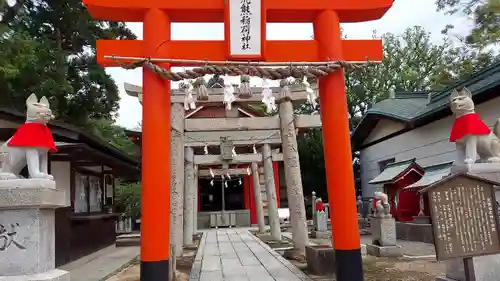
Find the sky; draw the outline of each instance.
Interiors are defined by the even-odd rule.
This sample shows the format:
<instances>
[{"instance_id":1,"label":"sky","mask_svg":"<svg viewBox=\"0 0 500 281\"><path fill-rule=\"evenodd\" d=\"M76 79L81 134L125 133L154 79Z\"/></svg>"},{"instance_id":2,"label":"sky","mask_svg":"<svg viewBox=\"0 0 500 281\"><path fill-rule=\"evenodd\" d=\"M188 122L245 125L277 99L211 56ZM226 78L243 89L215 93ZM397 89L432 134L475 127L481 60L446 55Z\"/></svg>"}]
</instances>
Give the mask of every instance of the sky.
<instances>
[{"instance_id":1,"label":"sky","mask_svg":"<svg viewBox=\"0 0 500 281\"><path fill-rule=\"evenodd\" d=\"M448 23L455 26L454 32L458 34L467 34L473 24L468 19L461 16L450 16L436 10L435 0L420 0L416 1L406 0L396 0L393 6L381 20L366 22L345 24L341 25L349 39L371 39L374 29L379 34L390 32L396 34L402 34L406 29L417 25L422 27L431 34L431 39L438 44L442 39L441 31ZM129 128L137 127L142 117L142 107L137 98L128 96L125 92L123 84L126 82L137 85L142 85L142 69L128 70L113 67L106 69L118 86L120 93L120 108L118 112L117 124ZM223 23L172 23L171 40L224 40L224 35ZM310 40L313 35L312 24L273 23L267 25L267 40ZM128 27L137 35L138 39L142 39L142 23L127 23Z\"/></svg>"}]
</instances>

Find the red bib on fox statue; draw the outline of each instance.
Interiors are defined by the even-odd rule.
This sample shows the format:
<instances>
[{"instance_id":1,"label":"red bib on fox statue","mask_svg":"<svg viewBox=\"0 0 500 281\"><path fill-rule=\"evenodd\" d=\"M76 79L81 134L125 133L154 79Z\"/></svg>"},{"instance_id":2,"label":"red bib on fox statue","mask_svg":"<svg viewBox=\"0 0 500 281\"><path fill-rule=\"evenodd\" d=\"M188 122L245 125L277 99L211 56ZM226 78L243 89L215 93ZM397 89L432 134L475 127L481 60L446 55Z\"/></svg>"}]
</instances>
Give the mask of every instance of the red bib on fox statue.
<instances>
[{"instance_id":1,"label":"red bib on fox statue","mask_svg":"<svg viewBox=\"0 0 500 281\"><path fill-rule=\"evenodd\" d=\"M9 140L8 145L15 147L40 147L49 149L49 152L58 152L52 135L49 129L45 124L37 123L25 123L19 127L13 137Z\"/></svg>"},{"instance_id":2,"label":"red bib on fox statue","mask_svg":"<svg viewBox=\"0 0 500 281\"><path fill-rule=\"evenodd\" d=\"M469 113L471 114L466 114L456 119L453 125L450 135L450 142L455 142L460 139L468 135L487 135L491 133L491 131L487 125L482 121L477 113Z\"/></svg>"}]
</instances>

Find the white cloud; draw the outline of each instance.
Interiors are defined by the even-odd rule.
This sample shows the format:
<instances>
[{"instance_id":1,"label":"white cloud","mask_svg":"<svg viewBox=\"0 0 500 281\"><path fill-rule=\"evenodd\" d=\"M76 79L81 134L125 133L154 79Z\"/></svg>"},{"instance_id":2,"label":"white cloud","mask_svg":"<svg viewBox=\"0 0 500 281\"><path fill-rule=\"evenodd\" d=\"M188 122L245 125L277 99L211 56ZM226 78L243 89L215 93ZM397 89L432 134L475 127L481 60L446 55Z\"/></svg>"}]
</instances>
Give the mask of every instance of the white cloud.
<instances>
[{"instance_id":1,"label":"white cloud","mask_svg":"<svg viewBox=\"0 0 500 281\"><path fill-rule=\"evenodd\" d=\"M442 38L440 31L448 24L454 24L456 34L465 34L472 26L471 22L460 16L449 16L436 12L435 0L422 0L416 1L398 0L381 20L359 23L342 24L349 39L371 39L373 30L380 34L388 32L399 34L403 32L408 28L417 25L421 26L431 33L431 37L437 44ZM124 70L120 68L108 68L107 71L113 78L119 87L121 96L118 124L131 128L135 127L142 118L142 107L136 98L127 96L124 91L123 86L124 82L140 85L142 84L142 69L130 70ZM215 23L177 23L172 25L171 40L224 40L223 24ZM267 26L267 38L271 40L309 40L313 35L312 24L293 24L289 23L283 24L274 23ZM142 23L129 23L128 27L142 40Z\"/></svg>"}]
</instances>

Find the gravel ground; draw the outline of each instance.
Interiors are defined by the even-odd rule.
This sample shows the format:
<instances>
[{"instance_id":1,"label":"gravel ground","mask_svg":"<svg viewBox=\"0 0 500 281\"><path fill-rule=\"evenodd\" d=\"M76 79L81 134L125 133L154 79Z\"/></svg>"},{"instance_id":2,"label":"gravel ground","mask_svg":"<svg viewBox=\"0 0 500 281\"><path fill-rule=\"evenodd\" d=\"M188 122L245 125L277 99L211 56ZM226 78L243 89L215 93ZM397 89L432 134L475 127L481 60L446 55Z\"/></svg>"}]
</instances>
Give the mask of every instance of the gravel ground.
<instances>
[{"instance_id":1,"label":"gravel ground","mask_svg":"<svg viewBox=\"0 0 500 281\"><path fill-rule=\"evenodd\" d=\"M418 260L390 259L367 256L363 261L365 281L435 281L436 277L444 275L445 269L444 263L439 263L435 261ZM319 276L313 275L307 272L306 265L295 261L290 261L296 266L302 270L314 281L334 281L336 280L334 276Z\"/></svg>"},{"instance_id":2,"label":"gravel ground","mask_svg":"<svg viewBox=\"0 0 500 281\"><path fill-rule=\"evenodd\" d=\"M413 256L422 256L435 255L435 249L433 244L411 241L401 240L397 240L397 244L401 246L404 255ZM331 239L318 239L310 238L311 242L321 245L331 245ZM361 244L371 244L371 235L362 235L360 239Z\"/></svg>"}]
</instances>

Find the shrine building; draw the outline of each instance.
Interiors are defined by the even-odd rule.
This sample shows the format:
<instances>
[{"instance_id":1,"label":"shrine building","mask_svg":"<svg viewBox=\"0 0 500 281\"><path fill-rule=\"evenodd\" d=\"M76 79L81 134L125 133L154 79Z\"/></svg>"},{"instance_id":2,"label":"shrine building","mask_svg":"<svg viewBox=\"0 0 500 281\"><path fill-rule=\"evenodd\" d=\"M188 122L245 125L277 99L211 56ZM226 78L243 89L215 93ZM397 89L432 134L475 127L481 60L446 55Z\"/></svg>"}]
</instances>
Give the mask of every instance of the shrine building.
<instances>
[{"instance_id":1,"label":"shrine building","mask_svg":"<svg viewBox=\"0 0 500 281\"><path fill-rule=\"evenodd\" d=\"M454 89L466 87L471 93L475 106L475 110L483 121L491 128L500 116L500 63L496 63L464 80L441 91L429 92L394 92L386 99L379 102L369 109L351 135L352 146L354 151L360 151L361 177L362 193L364 198L372 198L375 191L382 191L388 193L391 204L392 213L398 221L411 222L419 212L419 202L418 190L435 182L450 173L453 162L456 158L456 150L455 143L449 141L451 129L455 119L449 107L450 95Z\"/></svg>"},{"instance_id":2,"label":"shrine building","mask_svg":"<svg viewBox=\"0 0 500 281\"><path fill-rule=\"evenodd\" d=\"M121 215L115 207L115 189L121 180L137 181L140 175L139 170L139 161L109 144L103 140L67 123L52 120L48 125L53 135L58 151L54 153L49 153L48 173L54 177L57 189L64 190L66 199L66 207L56 209L55 216L55 266L59 267L73 261L115 244L116 238L116 223ZM25 122L25 114L5 107L0 107L0 145L8 140L15 132L18 127ZM27 167L21 172L22 176L27 177Z\"/></svg>"}]
</instances>

